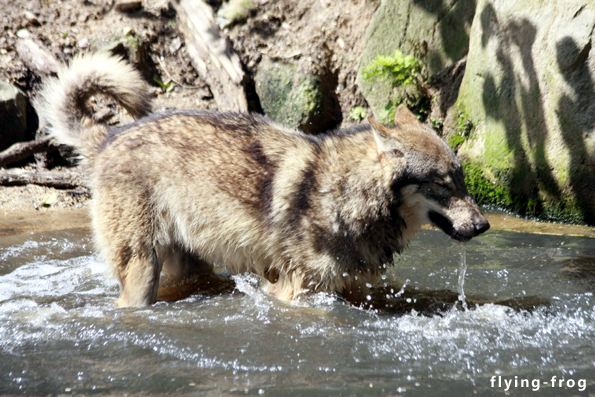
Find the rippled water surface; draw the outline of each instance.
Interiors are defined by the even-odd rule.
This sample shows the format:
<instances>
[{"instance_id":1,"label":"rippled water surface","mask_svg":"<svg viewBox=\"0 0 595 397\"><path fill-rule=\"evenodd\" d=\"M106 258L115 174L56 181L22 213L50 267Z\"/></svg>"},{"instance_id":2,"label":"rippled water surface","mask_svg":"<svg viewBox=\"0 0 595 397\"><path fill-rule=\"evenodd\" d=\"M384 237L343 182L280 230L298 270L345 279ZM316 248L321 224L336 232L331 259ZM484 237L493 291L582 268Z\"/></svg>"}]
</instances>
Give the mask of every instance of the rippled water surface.
<instances>
[{"instance_id":1,"label":"rippled water surface","mask_svg":"<svg viewBox=\"0 0 595 397\"><path fill-rule=\"evenodd\" d=\"M89 237L79 229L0 238L0 394L77 394L92 395L153 394L326 396L373 395L503 395L506 380L513 380L507 392L513 395L587 395L595 390L595 239L531 234L492 230L466 245L467 272L464 286L468 311L456 303L461 247L438 231L423 230L372 295L371 308L355 308L330 295L320 294L291 306L259 291L256 278L248 275L234 276L235 290L218 295L198 293L177 303L159 303L147 309L114 309L119 288L93 254ZM521 380L539 381L539 390L521 385ZM556 388L551 388L551 376L556 376Z\"/></svg>"}]
</instances>

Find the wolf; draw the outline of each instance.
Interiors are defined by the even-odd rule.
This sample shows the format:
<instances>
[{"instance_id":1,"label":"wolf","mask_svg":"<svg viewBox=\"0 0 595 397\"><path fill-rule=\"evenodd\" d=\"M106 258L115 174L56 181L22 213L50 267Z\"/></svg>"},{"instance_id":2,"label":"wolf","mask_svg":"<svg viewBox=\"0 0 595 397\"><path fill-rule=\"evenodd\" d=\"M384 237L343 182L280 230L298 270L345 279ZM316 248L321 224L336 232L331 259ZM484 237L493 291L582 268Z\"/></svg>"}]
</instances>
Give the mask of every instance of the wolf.
<instances>
[{"instance_id":1,"label":"wolf","mask_svg":"<svg viewBox=\"0 0 595 397\"><path fill-rule=\"evenodd\" d=\"M465 242L489 229L489 223L467 191L462 166L453 152L433 130L419 121L404 105L397 108L393 125L383 125L370 116L368 125L313 136L281 126L261 115L179 110L151 113L151 101L140 75L123 60L103 53L75 57L70 66L61 68L57 78L46 83L41 94L41 110L56 141L73 146L90 165L92 231L100 258L107 262L122 286L117 304L122 307L151 305L159 298L160 277L175 282L212 276L213 265L223 265L231 275L251 271L263 279L266 290L284 300L293 300L313 292L334 292L353 302L359 302L424 224L433 224L455 240ZM88 99L97 93L111 96L138 120L118 129L95 121Z\"/></svg>"}]
</instances>

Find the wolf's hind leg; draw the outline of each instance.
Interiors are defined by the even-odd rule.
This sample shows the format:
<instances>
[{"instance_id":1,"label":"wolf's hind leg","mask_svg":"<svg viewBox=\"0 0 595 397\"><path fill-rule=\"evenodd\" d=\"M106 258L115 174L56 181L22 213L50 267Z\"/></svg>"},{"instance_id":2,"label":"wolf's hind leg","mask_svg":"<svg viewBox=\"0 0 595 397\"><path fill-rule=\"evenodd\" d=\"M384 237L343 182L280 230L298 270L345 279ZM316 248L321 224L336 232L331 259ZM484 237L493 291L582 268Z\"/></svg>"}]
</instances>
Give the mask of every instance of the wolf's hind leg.
<instances>
[{"instance_id":1,"label":"wolf's hind leg","mask_svg":"<svg viewBox=\"0 0 595 397\"><path fill-rule=\"evenodd\" d=\"M147 249L140 252L133 253L127 263L118 274L122 287L121 297L116 301L117 307L137 307L150 305L156 301L159 282L159 278L160 268L156 253L153 249Z\"/></svg>"},{"instance_id":2,"label":"wolf's hind leg","mask_svg":"<svg viewBox=\"0 0 595 397\"><path fill-rule=\"evenodd\" d=\"M152 304L156 301L160 270L160 265L154 245L156 228L158 224L154 217L150 198L145 191L139 188L125 178L127 174L119 173L115 175L108 175L95 181L96 186L92 208L95 244L104 260L108 263L121 285L121 296L116 302L119 307L137 306L146 306Z\"/></svg>"}]
</instances>

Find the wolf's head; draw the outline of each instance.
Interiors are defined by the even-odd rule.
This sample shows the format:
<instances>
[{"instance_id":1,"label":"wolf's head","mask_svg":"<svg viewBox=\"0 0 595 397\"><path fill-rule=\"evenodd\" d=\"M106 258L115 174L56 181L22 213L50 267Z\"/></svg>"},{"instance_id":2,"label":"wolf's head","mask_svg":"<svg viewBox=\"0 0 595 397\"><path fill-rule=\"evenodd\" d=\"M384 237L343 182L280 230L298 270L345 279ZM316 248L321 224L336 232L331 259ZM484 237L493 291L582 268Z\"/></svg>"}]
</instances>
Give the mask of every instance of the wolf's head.
<instances>
[{"instance_id":1,"label":"wolf's head","mask_svg":"<svg viewBox=\"0 0 595 397\"><path fill-rule=\"evenodd\" d=\"M401 104L395 113L394 126L384 126L370 117L369 121L373 131L381 163L390 181L395 199L400 204L399 212L409 226L432 223L454 239L465 242L489 229L489 224L468 192L465 184L462 166L453 152L433 130L420 122L405 106Z\"/></svg>"}]
</instances>

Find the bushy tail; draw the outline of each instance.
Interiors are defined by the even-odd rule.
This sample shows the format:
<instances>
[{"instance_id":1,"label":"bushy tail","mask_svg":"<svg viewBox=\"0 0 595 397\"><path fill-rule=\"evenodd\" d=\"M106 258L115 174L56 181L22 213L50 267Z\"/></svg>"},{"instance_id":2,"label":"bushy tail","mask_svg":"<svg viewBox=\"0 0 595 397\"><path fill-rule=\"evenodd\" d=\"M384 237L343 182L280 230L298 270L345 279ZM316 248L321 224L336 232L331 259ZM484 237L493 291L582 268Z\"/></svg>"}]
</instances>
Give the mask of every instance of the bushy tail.
<instances>
[{"instance_id":1,"label":"bushy tail","mask_svg":"<svg viewBox=\"0 0 595 397\"><path fill-rule=\"evenodd\" d=\"M88 158L92 157L98 147L104 140L108 131L106 126L95 122L93 116L93 112L88 102L91 95L100 94L112 97L134 117L139 118L148 114L151 110L150 98L147 92L145 84L136 70L120 58L114 57L107 53L94 54L75 57L69 67L62 67L58 74L58 78L48 81L42 89L40 103L41 113L50 126L50 133L58 142L75 147L81 154Z\"/></svg>"}]
</instances>

